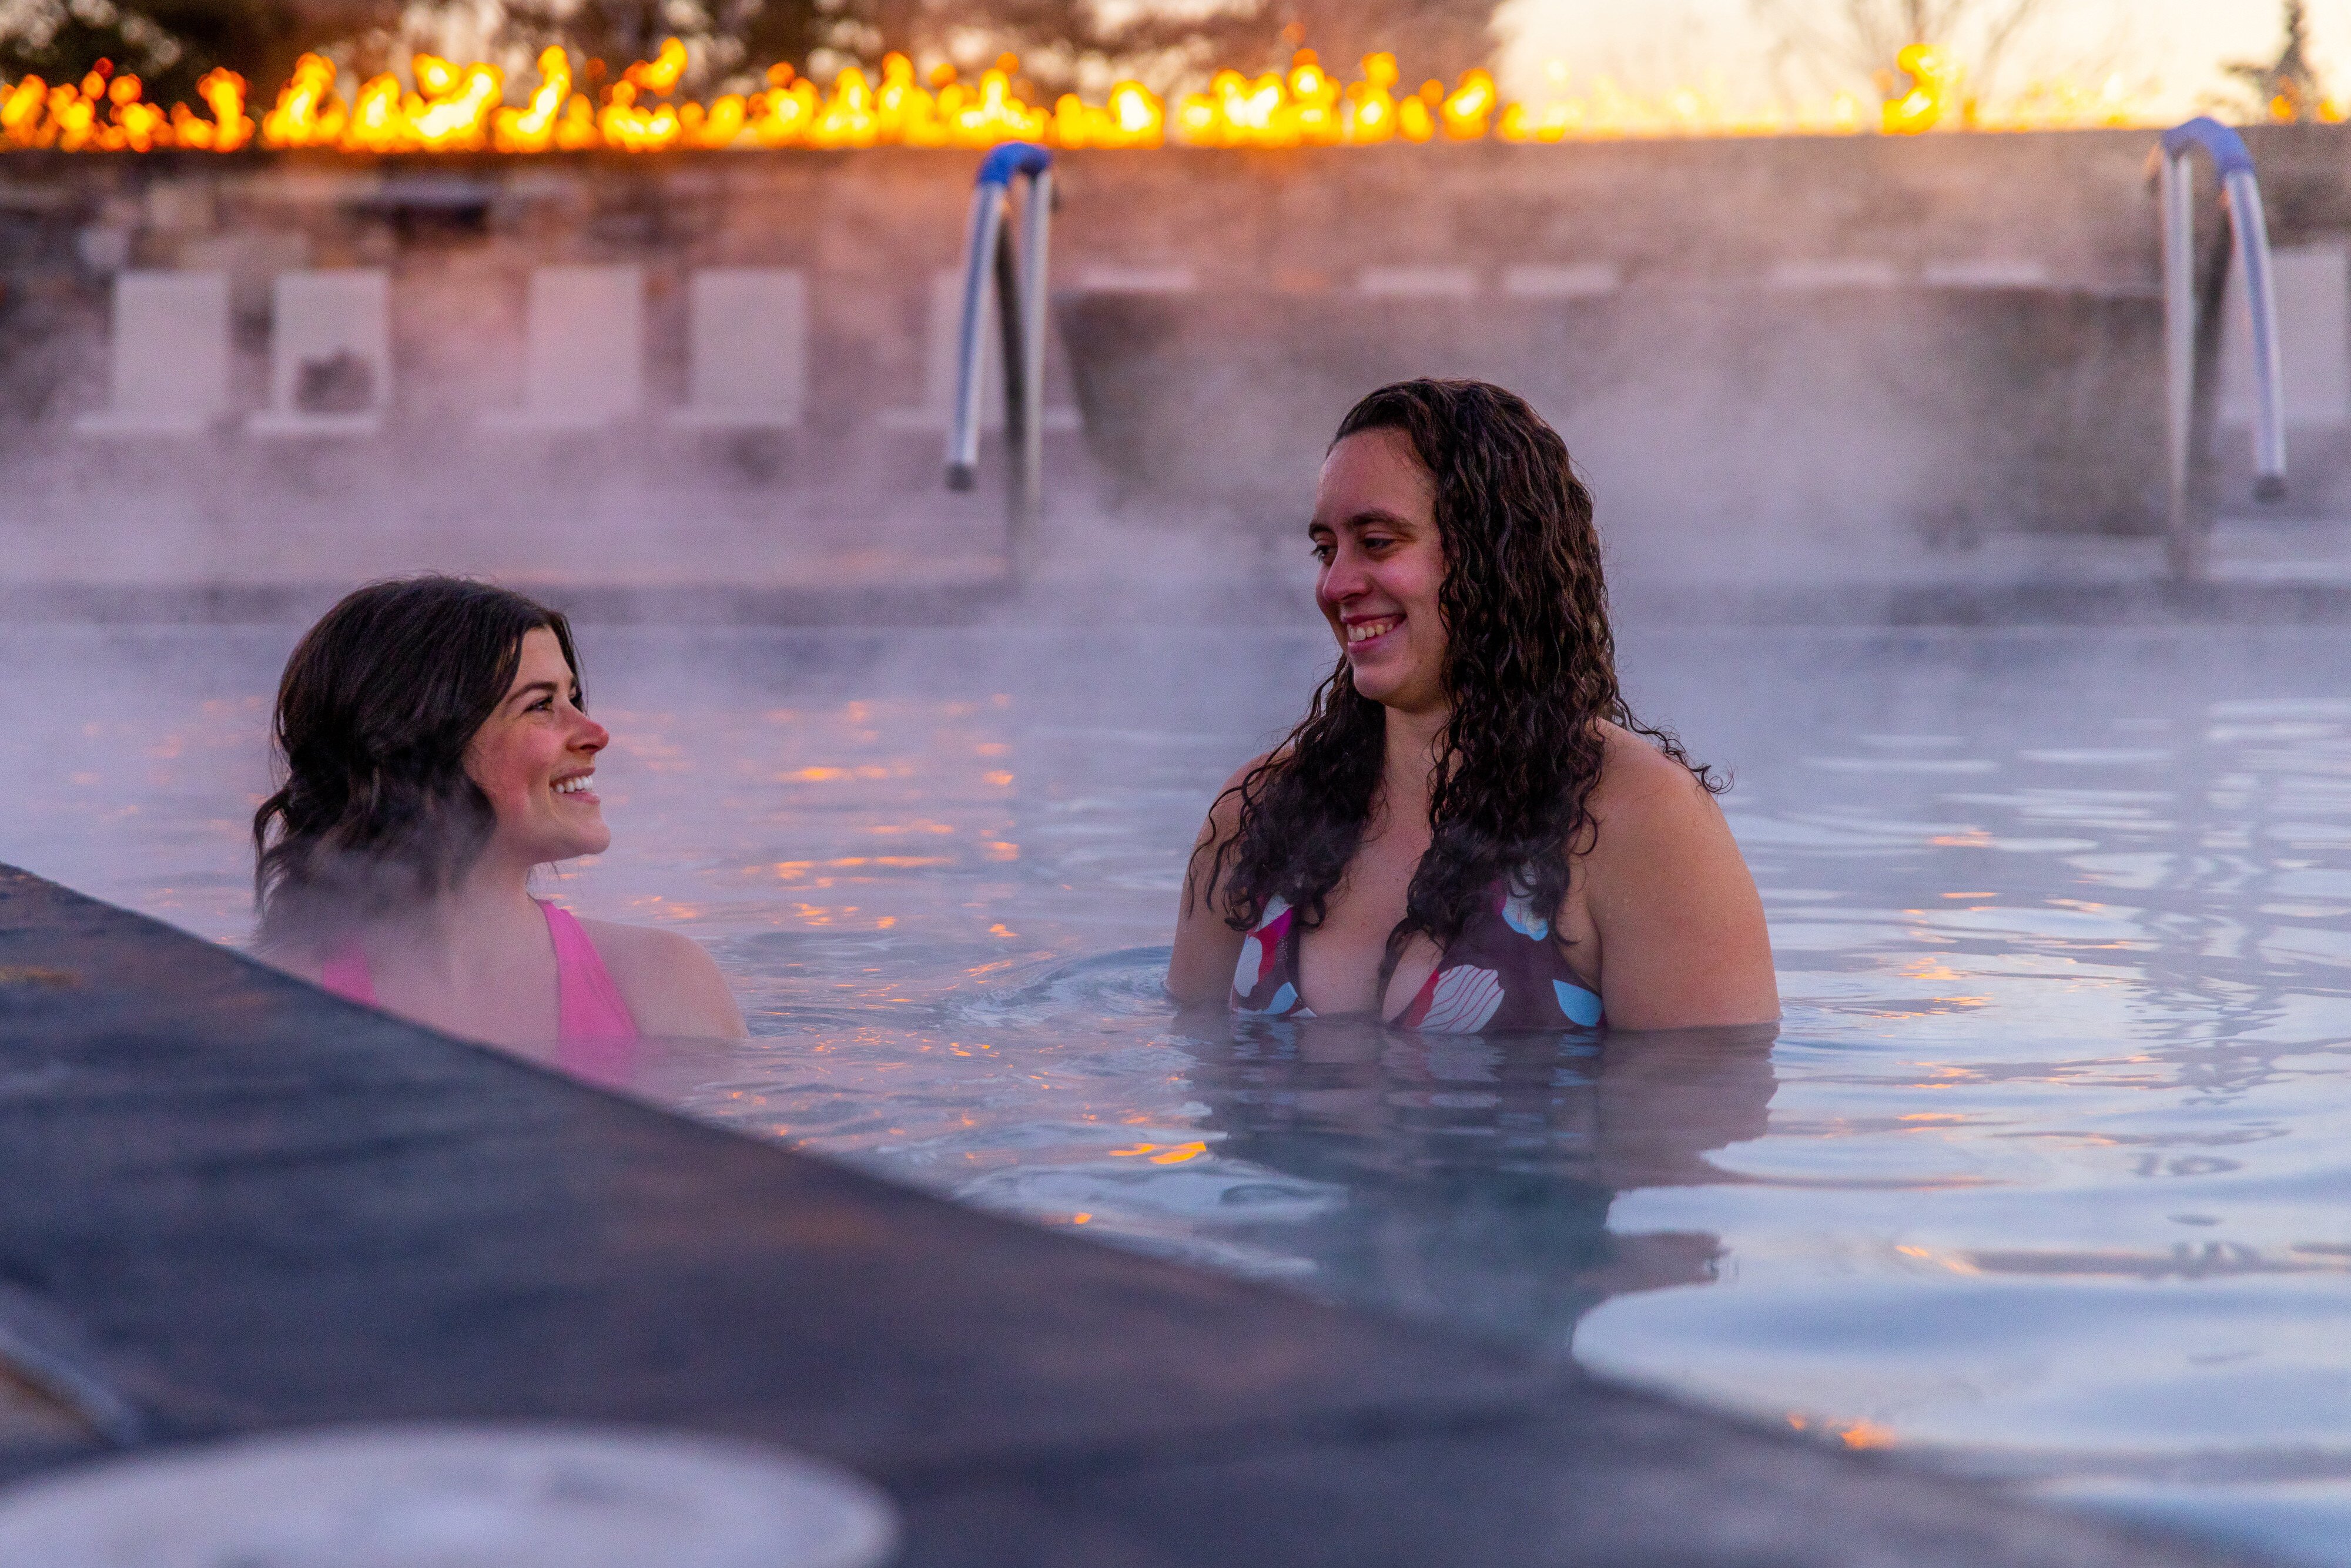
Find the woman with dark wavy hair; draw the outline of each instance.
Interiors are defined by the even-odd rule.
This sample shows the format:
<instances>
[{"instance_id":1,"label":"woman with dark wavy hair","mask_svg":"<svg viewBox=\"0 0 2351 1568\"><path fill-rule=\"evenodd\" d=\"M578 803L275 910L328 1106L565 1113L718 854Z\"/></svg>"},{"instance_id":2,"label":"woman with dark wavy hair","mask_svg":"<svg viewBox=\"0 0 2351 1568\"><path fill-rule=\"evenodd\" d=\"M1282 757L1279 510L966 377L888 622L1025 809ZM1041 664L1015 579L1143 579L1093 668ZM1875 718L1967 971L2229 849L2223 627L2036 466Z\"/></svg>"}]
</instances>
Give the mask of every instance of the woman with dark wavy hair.
<instances>
[{"instance_id":1,"label":"woman with dark wavy hair","mask_svg":"<svg viewBox=\"0 0 2351 1568\"><path fill-rule=\"evenodd\" d=\"M1323 463L1309 535L1320 567L1315 591L1341 656L1285 743L1237 771L1213 805L1188 868L1168 986L1186 1003L1228 996L1235 1010L1270 1018L1372 1014L1403 1027L1442 1031L1603 1025L1635 1030L1776 1020L1778 997L1761 899L1714 798L1720 786L1667 734L1638 723L1619 691L1592 500L1559 436L1519 396L1483 382L1413 381L1372 392L1345 417Z\"/></svg>"},{"instance_id":2,"label":"woman with dark wavy hair","mask_svg":"<svg viewBox=\"0 0 2351 1568\"><path fill-rule=\"evenodd\" d=\"M429 576L373 583L347 595L303 637L283 673L273 730L283 784L256 812L257 951L272 962L346 997L455 1034L506 1046L555 1045L557 1062L602 1077L621 1071L619 1051L642 1035L741 1037L742 1017L708 953L684 935L578 917L528 891L537 867L606 851L611 839L592 779L610 734L587 714L576 649L566 618L520 595L482 581Z\"/></svg>"}]
</instances>

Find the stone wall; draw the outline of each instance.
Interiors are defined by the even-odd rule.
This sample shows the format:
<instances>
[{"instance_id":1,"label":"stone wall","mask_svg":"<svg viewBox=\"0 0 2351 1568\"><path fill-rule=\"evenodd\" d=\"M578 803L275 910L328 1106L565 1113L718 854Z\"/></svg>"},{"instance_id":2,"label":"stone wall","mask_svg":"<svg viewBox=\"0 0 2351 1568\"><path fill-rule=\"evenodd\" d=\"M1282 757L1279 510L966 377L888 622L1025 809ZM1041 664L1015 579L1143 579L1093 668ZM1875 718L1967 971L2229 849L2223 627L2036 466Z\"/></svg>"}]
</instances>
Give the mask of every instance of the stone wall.
<instances>
[{"instance_id":1,"label":"stone wall","mask_svg":"<svg viewBox=\"0 0 2351 1568\"><path fill-rule=\"evenodd\" d=\"M948 572L995 549L995 503L939 489L941 337L935 280L956 266L971 154L878 152L350 160L311 153L0 158L0 526L23 577L319 577L433 561L528 575L680 583L785 571L787 556L894 551L904 571ZM2141 530L2153 527L2156 274L2147 133L1499 144L1251 153L1175 149L1061 159L1054 276L1062 333L1050 383L1053 506L1063 518L1217 516L1252 525L1294 514L1333 417L1376 379L1416 371L1489 373L1527 388L1632 526L1752 531ZM534 379L605 373L543 361L534 371L528 315L535 269L580 264L641 268L642 388L594 430L546 430L498 415L532 403ZM717 428L674 417L692 402L697 354L693 303L702 274L723 267L792 274L803 298L803 392L785 415ZM161 361L108 361L115 284L128 272L225 274L227 392L192 434L89 417L126 402L115 380L172 375L175 340ZM279 279L289 273L381 268L389 280L387 363L342 392L383 404L363 428L271 433L265 414L287 404ZM2351 229L2342 128L2294 128L2256 136L2281 243L2325 240ZM136 553L91 548L88 519L138 517ZM319 408L358 407L324 374ZM1706 486L1676 477L1705 449ZM2330 475L2331 436L2303 444Z\"/></svg>"}]
</instances>

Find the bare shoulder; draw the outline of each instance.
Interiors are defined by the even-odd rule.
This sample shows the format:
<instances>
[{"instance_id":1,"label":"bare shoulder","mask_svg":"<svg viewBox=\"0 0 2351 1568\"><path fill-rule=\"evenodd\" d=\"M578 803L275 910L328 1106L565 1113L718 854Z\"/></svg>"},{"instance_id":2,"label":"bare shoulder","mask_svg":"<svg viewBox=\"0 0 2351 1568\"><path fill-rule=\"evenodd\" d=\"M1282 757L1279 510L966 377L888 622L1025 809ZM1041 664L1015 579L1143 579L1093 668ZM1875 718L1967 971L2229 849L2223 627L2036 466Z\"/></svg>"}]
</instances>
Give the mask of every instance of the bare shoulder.
<instances>
[{"instance_id":1,"label":"bare shoulder","mask_svg":"<svg viewBox=\"0 0 2351 1568\"><path fill-rule=\"evenodd\" d=\"M1615 725L1604 723L1604 758L1602 776L1589 800L1589 810L1604 830L1614 829L1619 836L1638 841L1658 834L1671 835L1693 830L1722 830L1723 815L1713 796L1690 770L1640 735Z\"/></svg>"},{"instance_id":2,"label":"bare shoulder","mask_svg":"<svg viewBox=\"0 0 2351 1568\"><path fill-rule=\"evenodd\" d=\"M582 917L580 922L644 1033L658 1035L743 1037L746 1033L739 1008L716 964L701 943L677 931Z\"/></svg>"},{"instance_id":3,"label":"bare shoulder","mask_svg":"<svg viewBox=\"0 0 2351 1568\"><path fill-rule=\"evenodd\" d=\"M1252 777L1282 754L1278 750L1257 755L1236 769L1218 789L1196 841L1186 875L1185 906L1187 912L1194 906L1195 875L1201 873L1209 861L1219 860L1239 834L1243 805L1243 788Z\"/></svg>"},{"instance_id":4,"label":"bare shoulder","mask_svg":"<svg viewBox=\"0 0 2351 1568\"><path fill-rule=\"evenodd\" d=\"M1251 776L1282 755L1277 750L1257 755L1238 768L1221 786L1210 810L1209 819L1219 838L1228 837L1238 828L1242 805L1241 789Z\"/></svg>"},{"instance_id":5,"label":"bare shoulder","mask_svg":"<svg viewBox=\"0 0 2351 1568\"><path fill-rule=\"evenodd\" d=\"M1602 995L1612 1028L1632 1030L1765 1023L1778 1018L1779 1004L1764 910L1728 821L1710 791L1685 767L1636 733L1606 726L1603 776L1588 800L1597 832L1583 858L1584 902L1597 936Z\"/></svg>"},{"instance_id":6,"label":"bare shoulder","mask_svg":"<svg viewBox=\"0 0 2351 1568\"><path fill-rule=\"evenodd\" d=\"M1242 806L1241 789L1250 777L1281 754L1277 750L1255 756L1233 772L1220 788L1203 823L1186 864L1166 988L1180 1003L1204 1002L1223 998L1230 988L1235 962L1241 949L1242 934L1231 927L1223 892L1232 868L1225 862L1239 832Z\"/></svg>"},{"instance_id":7,"label":"bare shoulder","mask_svg":"<svg viewBox=\"0 0 2351 1568\"><path fill-rule=\"evenodd\" d=\"M643 925L581 917L578 921L617 978L622 967L707 964L715 972L716 965L701 944L680 932Z\"/></svg>"}]
</instances>

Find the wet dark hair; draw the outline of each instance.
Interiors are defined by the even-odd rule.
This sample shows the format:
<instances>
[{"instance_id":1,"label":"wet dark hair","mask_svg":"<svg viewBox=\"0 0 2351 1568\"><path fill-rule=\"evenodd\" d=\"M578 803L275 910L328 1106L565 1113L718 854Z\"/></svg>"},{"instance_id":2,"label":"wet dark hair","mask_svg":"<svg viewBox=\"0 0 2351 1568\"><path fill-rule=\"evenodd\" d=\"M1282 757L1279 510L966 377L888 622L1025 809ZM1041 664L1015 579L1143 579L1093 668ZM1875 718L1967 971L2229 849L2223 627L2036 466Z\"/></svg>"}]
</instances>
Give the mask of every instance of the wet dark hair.
<instances>
[{"instance_id":1,"label":"wet dark hair","mask_svg":"<svg viewBox=\"0 0 2351 1568\"><path fill-rule=\"evenodd\" d=\"M1435 483L1434 513L1447 567L1437 597L1448 639L1440 677L1451 714L1439 737L1430 800L1432 841L1408 888L1405 917L1389 938L1382 980L1416 931L1449 945L1497 877L1512 873L1543 919L1553 921L1569 888L1571 856L1587 850L1597 830L1587 805L1604 770L1604 719L1646 736L1714 793L1725 785L1689 761L1673 735L1638 723L1619 689L1592 496L1557 434L1518 395L1482 382L1414 380L1374 391L1346 414L1331 445L1364 431L1400 431ZM1355 853L1373 806L1385 753L1383 707L1356 691L1343 653L1289 737L1228 792L1239 797L1238 831L1215 846L1204 878L1187 877L1186 899L1224 883L1225 915L1235 928L1248 930L1278 895L1312 929Z\"/></svg>"},{"instance_id":2,"label":"wet dark hair","mask_svg":"<svg viewBox=\"0 0 2351 1568\"><path fill-rule=\"evenodd\" d=\"M466 747L507 693L519 664L522 639L534 629L551 630L577 681L580 663L566 617L520 594L486 583L436 575L370 583L346 596L308 632L287 663L277 702L272 738L282 783L254 815L260 943L314 945L349 924L436 894L463 873L487 841L496 819L491 802L464 770Z\"/></svg>"}]
</instances>

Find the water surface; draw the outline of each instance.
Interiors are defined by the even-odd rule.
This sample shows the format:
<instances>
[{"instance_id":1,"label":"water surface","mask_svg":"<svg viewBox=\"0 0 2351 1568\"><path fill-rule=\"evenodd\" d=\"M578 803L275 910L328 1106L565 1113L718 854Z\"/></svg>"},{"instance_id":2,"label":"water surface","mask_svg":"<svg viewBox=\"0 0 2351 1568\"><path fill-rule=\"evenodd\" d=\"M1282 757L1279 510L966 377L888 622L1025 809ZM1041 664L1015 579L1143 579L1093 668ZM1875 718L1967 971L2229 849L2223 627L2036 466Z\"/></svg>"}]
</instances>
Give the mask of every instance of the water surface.
<instances>
[{"instance_id":1,"label":"water surface","mask_svg":"<svg viewBox=\"0 0 2351 1568\"><path fill-rule=\"evenodd\" d=\"M618 738L600 774L616 849L548 885L584 913L674 925L709 943L747 1003L749 1046L683 1045L648 1057L634 1088L680 1108L994 1209L1363 1305L1435 1319L1857 1446L1889 1444L2088 1501L2158 1513L2330 1563L2351 1561L2351 635L2305 631L1869 632L1632 628L1623 663L1641 706L1737 779L1725 804L1767 898L1788 1017L1777 1040L1424 1039L1354 1025L1247 1025L1176 1015L1158 989L1184 852L1217 781L1287 723L1329 656L1322 634L1177 626L1114 630L728 633L587 631L590 699ZM0 856L223 940L242 936L266 703L292 630L109 632L47 628L0 634L13 679L0 693Z\"/></svg>"}]
</instances>

